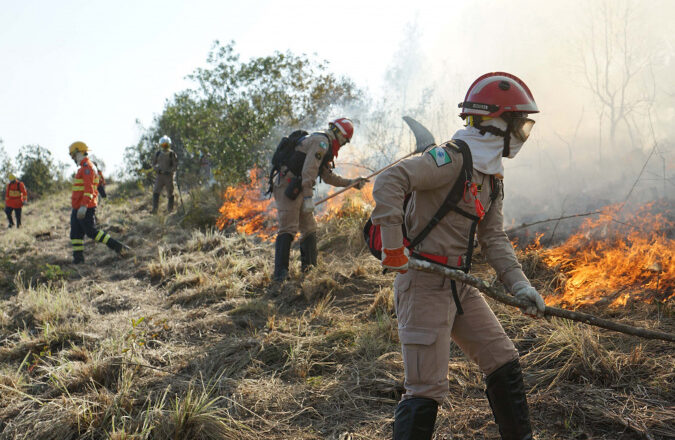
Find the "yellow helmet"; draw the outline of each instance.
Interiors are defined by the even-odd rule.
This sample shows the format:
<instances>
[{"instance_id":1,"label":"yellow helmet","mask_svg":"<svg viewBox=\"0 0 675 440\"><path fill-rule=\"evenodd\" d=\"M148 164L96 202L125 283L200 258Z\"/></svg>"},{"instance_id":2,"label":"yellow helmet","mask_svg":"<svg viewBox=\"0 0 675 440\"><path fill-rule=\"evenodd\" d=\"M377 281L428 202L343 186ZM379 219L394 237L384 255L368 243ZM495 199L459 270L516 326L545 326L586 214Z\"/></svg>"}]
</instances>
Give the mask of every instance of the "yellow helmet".
<instances>
[{"instance_id":1,"label":"yellow helmet","mask_svg":"<svg viewBox=\"0 0 675 440\"><path fill-rule=\"evenodd\" d=\"M16 176L12 173L9 173L8 177L10 181L16 180Z\"/></svg>"},{"instance_id":2,"label":"yellow helmet","mask_svg":"<svg viewBox=\"0 0 675 440\"><path fill-rule=\"evenodd\" d=\"M77 142L72 143L69 148L69 152L71 156L75 154L76 152L80 152L83 153L88 152L89 148L88 147L85 143L80 141L75 141Z\"/></svg>"}]
</instances>

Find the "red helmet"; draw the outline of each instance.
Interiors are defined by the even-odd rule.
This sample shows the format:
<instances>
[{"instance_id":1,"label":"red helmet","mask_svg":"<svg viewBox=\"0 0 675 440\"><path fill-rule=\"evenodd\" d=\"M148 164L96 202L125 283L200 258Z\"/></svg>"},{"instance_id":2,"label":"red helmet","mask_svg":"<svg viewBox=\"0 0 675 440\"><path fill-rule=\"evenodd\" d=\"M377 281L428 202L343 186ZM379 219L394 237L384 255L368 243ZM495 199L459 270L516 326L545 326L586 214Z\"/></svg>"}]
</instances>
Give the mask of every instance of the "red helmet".
<instances>
[{"instance_id":1,"label":"red helmet","mask_svg":"<svg viewBox=\"0 0 675 440\"><path fill-rule=\"evenodd\" d=\"M514 75L503 72L491 72L483 75L474 81L468 90L464 101L457 106L463 109L460 116L475 115L490 117L499 117L502 113L507 112L538 113L539 111L531 92L525 83Z\"/></svg>"},{"instance_id":2,"label":"red helmet","mask_svg":"<svg viewBox=\"0 0 675 440\"><path fill-rule=\"evenodd\" d=\"M353 124L351 120L347 118L339 118L329 123L329 127L334 127L340 132L348 143L352 137L354 132L354 128Z\"/></svg>"}]
</instances>

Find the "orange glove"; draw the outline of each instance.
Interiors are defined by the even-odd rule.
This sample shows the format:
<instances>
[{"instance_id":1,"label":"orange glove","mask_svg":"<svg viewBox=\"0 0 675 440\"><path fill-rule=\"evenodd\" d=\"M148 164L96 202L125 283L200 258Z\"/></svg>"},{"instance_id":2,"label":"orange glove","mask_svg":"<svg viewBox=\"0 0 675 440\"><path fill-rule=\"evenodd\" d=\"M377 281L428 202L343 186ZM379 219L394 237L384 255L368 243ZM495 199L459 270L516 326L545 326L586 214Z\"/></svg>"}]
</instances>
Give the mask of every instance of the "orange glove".
<instances>
[{"instance_id":1,"label":"orange glove","mask_svg":"<svg viewBox=\"0 0 675 440\"><path fill-rule=\"evenodd\" d=\"M407 248L404 246L396 249L390 249L382 248L382 266L386 269L392 270L403 274L407 272L409 259L408 258L409 253Z\"/></svg>"}]
</instances>

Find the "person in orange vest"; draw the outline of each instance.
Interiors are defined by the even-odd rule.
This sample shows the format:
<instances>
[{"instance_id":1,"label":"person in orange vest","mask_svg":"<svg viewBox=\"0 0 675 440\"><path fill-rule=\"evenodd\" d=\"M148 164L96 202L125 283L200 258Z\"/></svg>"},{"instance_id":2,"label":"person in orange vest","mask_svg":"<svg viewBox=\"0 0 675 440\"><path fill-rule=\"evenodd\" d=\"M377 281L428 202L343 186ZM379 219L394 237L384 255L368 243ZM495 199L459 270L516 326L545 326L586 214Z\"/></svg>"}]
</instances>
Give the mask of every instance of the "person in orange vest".
<instances>
[{"instance_id":1,"label":"person in orange vest","mask_svg":"<svg viewBox=\"0 0 675 440\"><path fill-rule=\"evenodd\" d=\"M8 221L8 228L11 228L15 225L12 217L12 212L15 213L17 229L21 227L21 220L22 206L27 200L27 192L23 183L16 178L12 173L8 175L10 182L6 188L5 201L5 211Z\"/></svg>"},{"instance_id":2,"label":"person in orange vest","mask_svg":"<svg viewBox=\"0 0 675 440\"><path fill-rule=\"evenodd\" d=\"M97 172L88 156L89 147L83 142L77 141L70 145L69 152L71 157L79 167L74 179L72 188L71 205L72 206L70 235L73 253L73 264L84 263L84 235L88 236L95 241L105 244L112 250L125 257L129 248L102 230L98 230L96 226L95 213L97 205L99 177Z\"/></svg>"}]
</instances>

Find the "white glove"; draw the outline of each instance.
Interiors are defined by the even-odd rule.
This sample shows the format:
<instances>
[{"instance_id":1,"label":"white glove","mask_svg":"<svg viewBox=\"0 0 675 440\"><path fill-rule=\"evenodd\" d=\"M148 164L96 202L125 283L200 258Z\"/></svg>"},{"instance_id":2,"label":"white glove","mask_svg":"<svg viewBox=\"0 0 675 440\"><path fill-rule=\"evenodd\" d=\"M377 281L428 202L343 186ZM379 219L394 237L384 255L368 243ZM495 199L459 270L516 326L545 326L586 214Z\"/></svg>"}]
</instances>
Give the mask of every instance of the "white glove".
<instances>
[{"instance_id":1,"label":"white glove","mask_svg":"<svg viewBox=\"0 0 675 440\"><path fill-rule=\"evenodd\" d=\"M539 318L543 317L546 305L543 299L536 289L527 282L525 281L519 281L513 285L512 290L514 296L518 299L530 302L532 304L524 310L525 314L538 317Z\"/></svg>"},{"instance_id":2,"label":"white glove","mask_svg":"<svg viewBox=\"0 0 675 440\"><path fill-rule=\"evenodd\" d=\"M301 211L304 213L310 213L314 211L315 207L314 203L311 196L305 196L303 200Z\"/></svg>"},{"instance_id":3,"label":"white glove","mask_svg":"<svg viewBox=\"0 0 675 440\"><path fill-rule=\"evenodd\" d=\"M87 209L87 207L85 206L81 206L77 211L77 219L80 220L84 219L86 215Z\"/></svg>"}]
</instances>

